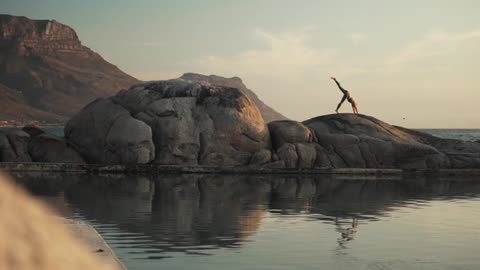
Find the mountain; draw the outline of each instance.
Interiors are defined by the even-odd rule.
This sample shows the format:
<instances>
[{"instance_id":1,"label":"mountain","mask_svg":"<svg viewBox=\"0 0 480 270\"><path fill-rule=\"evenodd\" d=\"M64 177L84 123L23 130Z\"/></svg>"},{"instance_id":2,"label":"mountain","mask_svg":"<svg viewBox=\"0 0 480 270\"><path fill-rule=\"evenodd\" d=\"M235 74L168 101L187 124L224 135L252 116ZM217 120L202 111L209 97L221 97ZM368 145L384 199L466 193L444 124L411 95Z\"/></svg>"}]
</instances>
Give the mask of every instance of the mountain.
<instances>
[{"instance_id":1,"label":"mountain","mask_svg":"<svg viewBox=\"0 0 480 270\"><path fill-rule=\"evenodd\" d=\"M70 27L54 20L33 20L25 17L5 15L0 15L0 104L2 108L0 115L3 124L7 123L25 123L37 121L45 123L60 123L81 109L84 105L98 97L113 95L121 89L128 87L139 82L102 58L99 54L82 45L75 31Z\"/></svg>"},{"instance_id":2,"label":"mountain","mask_svg":"<svg viewBox=\"0 0 480 270\"><path fill-rule=\"evenodd\" d=\"M252 99L259 109L266 123L273 121L280 120L287 120L287 118L273 109L267 105L261 100L258 97L252 90L248 89L241 79L237 77L227 78L219 76L213 75L208 76L200 74L192 73L186 73L179 78L181 79L188 80L203 83L208 83L214 85L236 88Z\"/></svg>"}]
</instances>

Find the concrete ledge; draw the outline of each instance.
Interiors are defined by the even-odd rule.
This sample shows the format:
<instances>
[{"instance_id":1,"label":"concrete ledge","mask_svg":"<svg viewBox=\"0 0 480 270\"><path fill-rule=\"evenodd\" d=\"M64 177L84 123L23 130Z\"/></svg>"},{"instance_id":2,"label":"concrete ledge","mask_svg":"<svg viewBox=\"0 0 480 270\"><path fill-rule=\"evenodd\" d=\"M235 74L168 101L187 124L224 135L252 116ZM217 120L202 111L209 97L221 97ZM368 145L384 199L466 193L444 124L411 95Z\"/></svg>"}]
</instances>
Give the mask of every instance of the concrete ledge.
<instances>
[{"instance_id":1,"label":"concrete ledge","mask_svg":"<svg viewBox=\"0 0 480 270\"><path fill-rule=\"evenodd\" d=\"M102 261L107 264L111 265L113 269L122 270L126 270L128 269L124 266L98 232L91 226L83 222L69 219L65 219L64 222L68 229L69 228L76 237L85 243L88 249L93 253Z\"/></svg>"},{"instance_id":2,"label":"concrete ledge","mask_svg":"<svg viewBox=\"0 0 480 270\"><path fill-rule=\"evenodd\" d=\"M302 169L277 169L257 167L217 167L195 166L179 166L161 165L145 164L123 165L82 164L65 163L0 163L0 170L11 172L57 172L87 174L145 174L149 175L164 174L186 174L190 173L195 174L271 174L294 175L355 175L386 176L393 175L400 176L404 175L409 176L421 175L444 176L480 176L480 169L450 169L428 170L419 170L411 169L407 170L397 169L376 169L354 168L340 168L336 169L328 168Z\"/></svg>"}]
</instances>

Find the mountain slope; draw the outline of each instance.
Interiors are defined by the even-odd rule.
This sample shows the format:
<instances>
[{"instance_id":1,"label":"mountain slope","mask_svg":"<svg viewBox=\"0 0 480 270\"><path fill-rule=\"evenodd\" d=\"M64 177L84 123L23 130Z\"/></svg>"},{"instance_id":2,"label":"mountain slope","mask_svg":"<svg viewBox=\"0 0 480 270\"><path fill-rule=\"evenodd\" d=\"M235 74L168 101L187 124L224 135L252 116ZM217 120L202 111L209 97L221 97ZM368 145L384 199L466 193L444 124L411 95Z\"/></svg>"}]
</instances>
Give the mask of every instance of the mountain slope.
<instances>
[{"instance_id":1,"label":"mountain slope","mask_svg":"<svg viewBox=\"0 0 480 270\"><path fill-rule=\"evenodd\" d=\"M260 110L265 122L267 123L272 121L281 120L286 120L287 118L273 109L267 105L261 100L258 97L252 90L248 89L241 79L237 77L227 78L219 76L213 75L208 76L194 73L185 73L179 78L181 79L199 82L204 83L208 83L214 85L236 88L252 99Z\"/></svg>"},{"instance_id":2,"label":"mountain slope","mask_svg":"<svg viewBox=\"0 0 480 270\"><path fill-rule=\"evenodd\" d=\"M23 17L4 15L0 15L0 93L0 105L4 108L0 112L0 119L24 122L34 121L51 122L58 122L64 120L97 97L114 95L118 90L140 82L126 74L115 66L107 62L99 55L82 44L74 30L68 26L52 20L33 20Z\"/></svg>"}]
</instances>

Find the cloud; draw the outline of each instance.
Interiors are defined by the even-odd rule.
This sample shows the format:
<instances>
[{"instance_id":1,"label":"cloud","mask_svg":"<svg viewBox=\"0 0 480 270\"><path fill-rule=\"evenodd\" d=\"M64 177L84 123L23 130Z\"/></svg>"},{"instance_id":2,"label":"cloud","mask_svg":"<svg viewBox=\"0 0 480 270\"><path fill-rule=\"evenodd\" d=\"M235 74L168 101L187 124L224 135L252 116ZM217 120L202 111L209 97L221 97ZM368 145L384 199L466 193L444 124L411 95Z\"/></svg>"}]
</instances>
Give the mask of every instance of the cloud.
<instances>
[{"instance_id":1,"label":"cloud","mask_svg":"<svg viewBox=\"0 0 480 270\"><path fill-rule=\"evenodd\" d=\"M157 41L140 41L132 43L133 46L148 47L162 47L166 45L165 42Z\"/></svg>"},{"instance_id":2,"label":"cloud","mask_svg":"<svg viewBox=\"0 0 480 270\"><path fill-rule=\"evenodd\" d=\"M480 30L475 30L471 31L458 33L448 33L443 31L431 32L427 34L422 38L412 42L406 46L399 52L386 61L389 65L401 65L405 64L429 57L434 56L444 55L456 52L458 48L467 42L480 38Z\"/></svg>"},{"instance_id":3,"label":"cloud","mask_svg":"<svg viewBox=\"0 0 480 270\"><path fill-rule=\"evenodd\" d=\"M356 46L363 42L367 39L367 35L363 33L355 32L357 33L351 33L346 36L351 40L352 44Z\"/></svg>"},{"instance_id":4,"label":"cloud","mask_svg":"<svg viewBox=\"0 0 480 270\"><path fill-rule=\"evenodd\" d=\"M199 59L195 65L209 73L226 74L230 75L247 74L254 76L260 76L268 78L289 78L289 80L299 80L303 79L305 73L309 73L314 72L326 67L332 61L337 50L326 48L316 48L310 45L308 31L275 33L259 30L255 30L253 34L255 39L262 45L260 48L250 48L231 56L218 56L212 55Z\"/></svg>"},{"instance_id":5,"label":"cloud","mask_svg":"<svg viewBox=\"0 0 480 270\"><path fill-rule=\"evenodd\" d=\"M184 72L180 71L170 70L158 70L154 71L134 71L130 72L131 75L142 80L147 80L145 81L152 80L164 80L177 78L181 76Z\"/></svg>"}]
</instances>

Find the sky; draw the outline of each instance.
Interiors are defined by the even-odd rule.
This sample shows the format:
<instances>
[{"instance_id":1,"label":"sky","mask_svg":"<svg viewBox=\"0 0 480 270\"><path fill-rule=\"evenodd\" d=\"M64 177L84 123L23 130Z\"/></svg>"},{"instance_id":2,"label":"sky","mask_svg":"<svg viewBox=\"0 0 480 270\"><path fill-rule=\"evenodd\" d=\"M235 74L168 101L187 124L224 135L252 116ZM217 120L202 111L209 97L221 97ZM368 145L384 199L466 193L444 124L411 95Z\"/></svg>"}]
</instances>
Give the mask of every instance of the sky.
<instances>
[{"instance_id":1,"label":"sky","mask_svg":"<svg viewBox=\"0 0 480 270\"><path fill-rule=\"evenodd\" d=\"M320 115L332 113L343 95L329 78L334 75L357 101L360 113L368 114L392 124L413 128L480 128L480 119L477 108L480 101L480 21L480 0L404 0L400 1L378 0L296 0L182 0L168 1L156 0L118 1L94 0L1 0L0 13L25 16L35 19L54 19L74 28L83 43L126 72L142 80L155 80L176 78L187 72L241 77L248 88L254 90L263 101L291 119L302 121ZM340 111L351 112L349 104L345 103Z\"/></svg>"}]
</instances>

